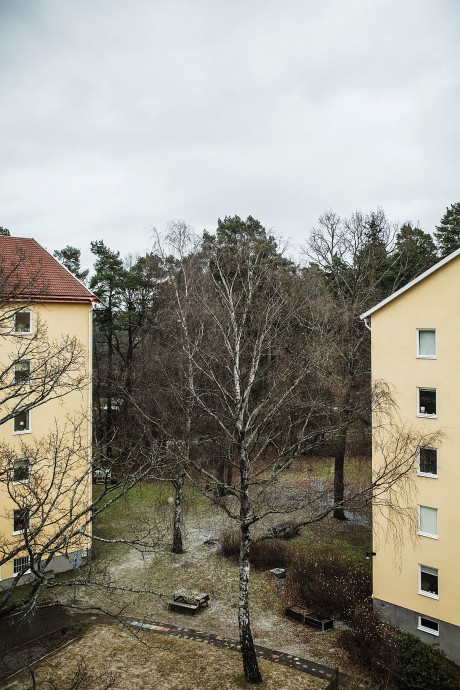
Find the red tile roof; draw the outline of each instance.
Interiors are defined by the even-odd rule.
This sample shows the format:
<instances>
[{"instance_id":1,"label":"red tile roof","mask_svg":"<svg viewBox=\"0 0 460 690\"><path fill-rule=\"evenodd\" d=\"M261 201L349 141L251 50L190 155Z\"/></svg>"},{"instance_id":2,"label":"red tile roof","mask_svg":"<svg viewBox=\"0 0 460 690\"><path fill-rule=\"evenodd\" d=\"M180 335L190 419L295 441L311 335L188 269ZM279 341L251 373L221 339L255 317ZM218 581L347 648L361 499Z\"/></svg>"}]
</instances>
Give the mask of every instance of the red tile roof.
<instances>
[{"instance_id":1,"label":"red tile roof","mask_svg":"<svg viewBox=\"0 0 460 690\"><path fill-rule=\"evenodd\" d=\"M98 302L97 297L89 290L50 254L33 239L4 236L0 236L0 298L11 300L17 299L38 302Z\"/></svg>"}]
</instances>

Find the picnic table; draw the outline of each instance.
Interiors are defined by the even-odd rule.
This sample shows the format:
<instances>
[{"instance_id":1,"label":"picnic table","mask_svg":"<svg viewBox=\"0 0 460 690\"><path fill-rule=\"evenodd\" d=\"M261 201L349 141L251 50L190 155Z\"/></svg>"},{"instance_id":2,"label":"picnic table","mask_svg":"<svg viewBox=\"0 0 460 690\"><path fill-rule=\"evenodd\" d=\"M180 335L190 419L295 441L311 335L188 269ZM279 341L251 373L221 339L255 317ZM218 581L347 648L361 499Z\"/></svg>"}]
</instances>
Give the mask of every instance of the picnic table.
<instances>
[{"instance_id":1,"label":"picnic table","mask_svg":"<svg viewBox=\"0 0 460 690\"><path fill-rule=\"evenodd\" d=\"M167 602L170 609L186 611L194 614L198 609L209 605L209 594L188 590L178 590L173 595L172 600Z\"/></svg>"}]
</instances>

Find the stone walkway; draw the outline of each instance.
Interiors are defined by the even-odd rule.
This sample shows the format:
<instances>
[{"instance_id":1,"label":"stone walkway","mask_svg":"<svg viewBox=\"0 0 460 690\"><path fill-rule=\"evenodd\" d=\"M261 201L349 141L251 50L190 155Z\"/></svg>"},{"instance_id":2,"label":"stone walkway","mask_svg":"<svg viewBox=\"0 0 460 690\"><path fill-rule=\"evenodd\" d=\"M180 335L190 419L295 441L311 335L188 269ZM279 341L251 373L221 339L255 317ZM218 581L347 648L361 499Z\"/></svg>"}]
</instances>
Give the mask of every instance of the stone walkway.
<instances>
[{"instance_id":1,"label":"stone walkway","mask_svg":"<svg viewBox=\"0 0 460 690\"><path fill-rule=\"evenodd\" d=\"M239 641L233 638L221 636L210 632L199 631L192 628L160 623L134 620L129 617L116 624L121 627L125 625L152 632L213 645L235 651L240 651ZM259 645L255 645L256 652L259 657L271 661L325 680L332 680L334 669L310 660L267 648ZM346 686L347 676L339 672L340 683ZM98 616L87 616L89 620L97 621L102 618Z\"/></svg>"}]
</instances>

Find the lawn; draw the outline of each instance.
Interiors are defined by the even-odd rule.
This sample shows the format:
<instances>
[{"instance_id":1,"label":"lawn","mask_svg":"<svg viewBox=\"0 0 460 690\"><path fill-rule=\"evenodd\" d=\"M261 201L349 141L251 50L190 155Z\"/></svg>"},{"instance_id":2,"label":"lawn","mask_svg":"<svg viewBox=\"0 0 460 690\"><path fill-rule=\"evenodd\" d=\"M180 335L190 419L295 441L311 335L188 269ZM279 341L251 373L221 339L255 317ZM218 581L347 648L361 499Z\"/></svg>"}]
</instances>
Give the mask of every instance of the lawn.
<instances>
[{"instance_id":1,"label":"lawn","mask_svg":"<svg viewBox=\"0 0 460 690\"><path fill-rule=\"evenodd\" d=\"M136 637L124 628L109 626L94 625L83 637L36 666L37 689L50 687L45 681L52 679L59 690L67 690L78 666L83 664L89 677L95 679L90 690L101 690L109 672L115 675L114 690L150 690L155 687L164 690L238 690L254 687L245 682L242 674L240 656L234 652L201 643L157 635L153 633L141 634ZM328 685L325 681L268 661L260 660L260 665L264 680L263 684L256 686L264 690L322 690ZM24 674L14 680L26 683L31 677Z\"/></svg>"},{"instance_id":2,"label":"lawn","mask_svg":"<svg viewBox=\"0 0 460 690\"><path fill-rule=\"evenodd\" d=\"M91 579L99 586L79 587L78 600L82 606L95 606L114 614L121 613L143 620L185 625L237 638L238 573L237 564L219 556L217 543L224 531L235 527L223 511L211 503L206 497L191 489L186 490L185 523L184 531L186 553L179 555L170 553L173 489L168 483L146 483L137 487L95 518L94 534L104 539L135 537L150 540L150 549L134 549L125 544L110 544L94 541L94 561L91 567ZM345 673L361 676L361 671L354 668L338 644L340 628L324 634L297 624L284 615L283 583L269 573L251 569L251 615L255 643L318 661L332 667L339 666ZM332 552L362 561L365 552L370 546L370 530L349 522L339 523L331 517L304 529L298 538L289 542L295 549ZM184 614L169 611L166 603L174 591L181 588L194 589L210 594L210 606L192 619ZM294 485L305 481L305 460L301 459L288 474L288 481ZM241 661L236 654L237 673L241 673ZM94 487L94 496L101 492L102 487ZM363 473L357 462L354 472ZM62 591L62 598L71 596L69 592Z\"/></svg>"}]
</instances>

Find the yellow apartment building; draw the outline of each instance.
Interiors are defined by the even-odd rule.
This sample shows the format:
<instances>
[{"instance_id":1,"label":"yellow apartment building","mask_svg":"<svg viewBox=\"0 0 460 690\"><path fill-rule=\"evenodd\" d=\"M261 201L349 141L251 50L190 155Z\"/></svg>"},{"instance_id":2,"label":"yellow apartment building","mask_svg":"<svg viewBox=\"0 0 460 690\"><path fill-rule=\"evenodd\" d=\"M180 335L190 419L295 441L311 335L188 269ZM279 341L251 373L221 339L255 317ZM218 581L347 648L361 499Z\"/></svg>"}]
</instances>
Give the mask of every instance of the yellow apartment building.
<instances>
[{"instance_id":1,"label":"yellow apartment building","mask_svg":"<svg viewBox=\"0 0 460 690\"><path fill-rule=\"evenodd\" d=\"M460 664L460 600L459 587L460 553L459 543L460 527L459 493L460 483L460 404L457 410L457 397L460 391L460 299L460 249L362 315L371 332L372 344L372 376L374 381L386 381L393 393L402 424L410 424L426 437L442 431L442 440L419 447L412 477L415 483L411 508L415 519L403 523L401 536L395 538L382 510L374 505L373 586L374 607L391 623L402 630L418 635L426 642L439 644L449 658ZM382 462L381 453L374 446L373 469L377 472Z\"/></svg>"},{"instance_id":2,"label":"yellow apartment building","mask_svg":"<svg viewBox=\"0 0 460 690\"><path fill-rule=\"evenodd\" d=\"M88 507L91 502L91 396L92 308L97 299L90 291L33 239L0 236L0 588L10 585L14 578L31 578L44 571L60 572L78 566L89 556L91 537Z\"/></svg>"}]
</instances>

